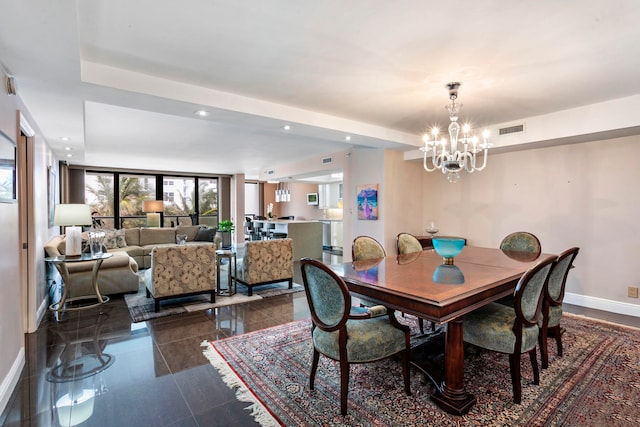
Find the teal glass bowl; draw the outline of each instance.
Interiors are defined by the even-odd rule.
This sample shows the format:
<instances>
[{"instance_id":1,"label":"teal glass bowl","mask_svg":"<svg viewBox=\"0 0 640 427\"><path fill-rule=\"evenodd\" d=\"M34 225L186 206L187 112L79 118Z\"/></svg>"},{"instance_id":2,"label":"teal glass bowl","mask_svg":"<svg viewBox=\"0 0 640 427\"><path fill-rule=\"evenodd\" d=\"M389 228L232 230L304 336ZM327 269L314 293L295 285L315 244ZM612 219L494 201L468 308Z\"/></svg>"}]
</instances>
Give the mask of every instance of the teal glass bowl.
<instances>
[{"instance_id":1,"label":"teal glass bowl","mask_svg":"<svg viewBox=\"0 0 640 427\"><path fill-rule=\"evenodd\" d=\"M432 243L436 252L444 258L444 263L449 265L453 264L453 258L460 254L465 244L465 240L461 238L451 238L442 237L438 238L433 238Z\"/></svg>"}]
</instances>

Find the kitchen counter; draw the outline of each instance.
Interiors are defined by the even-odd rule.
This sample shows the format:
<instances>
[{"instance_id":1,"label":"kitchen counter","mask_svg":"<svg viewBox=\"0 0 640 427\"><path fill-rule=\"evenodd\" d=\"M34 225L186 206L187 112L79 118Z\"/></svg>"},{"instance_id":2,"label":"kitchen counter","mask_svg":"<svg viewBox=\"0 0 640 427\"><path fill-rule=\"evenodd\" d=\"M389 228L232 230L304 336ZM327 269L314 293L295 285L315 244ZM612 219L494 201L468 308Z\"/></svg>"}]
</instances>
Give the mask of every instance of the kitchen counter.
<instances>
[{"instance_id":1,"label":"kitchen counter","mask_svg":"<svg viewBox=\"0 0 640 427\"><path fill-rule=\"evenodd\" d=\"M253 220L254 227L262 228L269 224L274 224L275 228L274 233L286 233L288 237L293 240L293 253L294 261L306 257L322 260L322 223L317 220Z\"/></svg>"}]
</instances>

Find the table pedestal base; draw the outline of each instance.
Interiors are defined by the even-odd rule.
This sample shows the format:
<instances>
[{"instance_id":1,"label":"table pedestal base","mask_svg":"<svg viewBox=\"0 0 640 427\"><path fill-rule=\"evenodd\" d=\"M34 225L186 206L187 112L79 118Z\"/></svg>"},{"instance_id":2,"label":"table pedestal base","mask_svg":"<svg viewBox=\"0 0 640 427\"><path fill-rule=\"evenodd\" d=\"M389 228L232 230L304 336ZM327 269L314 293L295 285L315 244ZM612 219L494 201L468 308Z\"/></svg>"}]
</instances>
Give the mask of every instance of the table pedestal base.
<instances>
[{"instance_id":1,"label":"table pedestal base","mask_svg":"<svg viewBox=\"0 0 640 427\"><path fill-rule=\"evenodd\" d=\"M463 392L458 395L447 392L446 387L442 393L438 391L431 396L431 399L435 401L438 406L447 412L456 415L465 415L476 402L475 396L465 392Z\"/></svg>"}]
</instances>

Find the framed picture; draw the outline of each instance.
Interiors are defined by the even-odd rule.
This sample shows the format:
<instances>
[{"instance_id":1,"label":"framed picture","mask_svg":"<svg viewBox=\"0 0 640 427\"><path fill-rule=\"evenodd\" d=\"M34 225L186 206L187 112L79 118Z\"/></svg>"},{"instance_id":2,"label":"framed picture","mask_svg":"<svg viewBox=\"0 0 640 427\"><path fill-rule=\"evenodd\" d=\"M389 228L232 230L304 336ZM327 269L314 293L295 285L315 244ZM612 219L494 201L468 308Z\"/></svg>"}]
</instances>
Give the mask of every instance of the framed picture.
<instances>
[{"instance_id":1,"label":"framed picture","mask_svg":"<svg viewBox=\"0 0 640 427\"><path fill-rule=\"evenodd\" d=\"M56 180L56 173L52 166L47 166L47 177L48 199L47 197L48 205L49 228L54 227L54 216L55 202Z\"/></svg>"},{"instance_id":2,"label":"framed picture","mask_svg":"<svg viewBox=\"0 0 640 427\"><path fill-rule=\"evenodd\" d=\"M0 130L0 202L5 203L15 203L17 199L16 172L16 144L4 133Z\"/></svg>"},{"instance_id":3,"label":"framed picture","mask_svg":"<svg viewBox=\"0 0 640 427\"><path fill-rule=\"evenodd\" d=\"M378 220L378 184L366 184L357 186L357 209L358 219L363 220Z\"/></svg>"}]
</instances>

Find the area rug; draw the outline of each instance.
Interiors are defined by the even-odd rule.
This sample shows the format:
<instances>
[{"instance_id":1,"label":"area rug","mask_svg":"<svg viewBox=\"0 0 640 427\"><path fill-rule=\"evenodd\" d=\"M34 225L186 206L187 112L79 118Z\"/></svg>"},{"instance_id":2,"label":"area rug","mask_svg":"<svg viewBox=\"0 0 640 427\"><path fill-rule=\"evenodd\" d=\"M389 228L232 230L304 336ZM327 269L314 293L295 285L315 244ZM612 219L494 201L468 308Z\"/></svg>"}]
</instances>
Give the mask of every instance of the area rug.
<instances>
[{"instance_id":1,"label":"area rug","mask_svg":"<svg viewBox=\"0 0 640 427\"><path fill-rule=\"evenodd\" d=\"M540 386L533 385L531 365L528 356L522 359L522 404L513 404L508 356L481 350L465 351L465 381L467 389L477 397L477 403L465 416L454 416L443 411L429 399L435 388L420 372L412 369L411 380L412 397L403 393L400 363L394 359L352 366L350 372L348 416L339 415L339 369L337 363L321 356L317 374L315 391L308 387L312 352L310 336L311 320L302 320L213 342L203 342L205 355L230 387L235 388L239 400L252 403L247 407L262 426L561 426L640 426L640 330L591 320L583 317L564 315L562 323L567 332L563 335L564 357L558 358L554 341L550 339L550 368L541 371ZM412 336L418 335L416 324L408 317L400 320L412 327Z\"/></svg>"},{"instance_id":2,"label":"area rug","mask_svg":"<svg viewBox=\"0 0 640 427\"><path fill-rule=\"evenodd\" d=\"M255 288L251 297L247 295L248 291L247 287L238 283L237 288L237 293L232 296L216 296L216 303L210 303L210 294L204 294L166 300L161 302L160 312L154 312L154 303L153 298L147 298L143 285L137 294L129 294L125 295L125 301L128 307L131 317L134 322L140 322L163 317L189 312L212 309L213 308L245 303L275 296L304 291L303 286L294 283L292 289L288 289L286 282L282 283L272 284Z\"/></svg>"}]
</instances>

